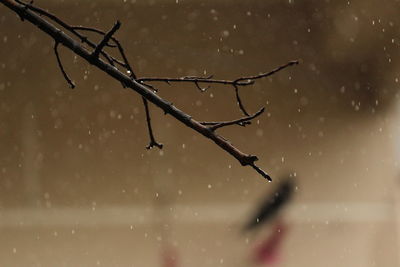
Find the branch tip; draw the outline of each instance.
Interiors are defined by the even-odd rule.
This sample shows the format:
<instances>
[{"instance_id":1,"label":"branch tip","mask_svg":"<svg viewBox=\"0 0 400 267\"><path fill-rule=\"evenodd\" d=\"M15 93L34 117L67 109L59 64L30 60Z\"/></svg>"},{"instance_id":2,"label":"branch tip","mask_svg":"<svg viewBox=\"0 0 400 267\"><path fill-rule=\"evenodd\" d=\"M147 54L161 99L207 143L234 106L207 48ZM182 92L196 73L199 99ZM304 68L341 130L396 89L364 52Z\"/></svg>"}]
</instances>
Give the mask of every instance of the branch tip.
<instances>
[{"instance_id":1,"label":"branch tip","mask_svg":"<svg viewBox=\"0 0 400 267\"><path fill-rule=\"evenodd\" d=\"M264 171L260 168L254 164L251 165L253 169L254 169L262 176L270 182L272 182L272 178Z\"/></svg>"},{"instance_id":2,"label":"branch tip","mask_svg":"<svg viewBox=\"0 0 400 267\"><path fill-rule=\"evenodd\" d=\"M150 142L148 146L146 146L146 149L150 150L151 149L154 147L158 147L156 148L161 149L163 148L163 144L161 143L154 142Z\"/></svg>"},{"instance_id":3,"label":"branch tip","mask_svg":"<svg viewBox=\"0 0 400 267\"><path fill-rule=\"evenodd\" d=\"M280 66L268 72L252 76L242 77L235 80L236 84L238 84L239 82L248 81L246 82L252 81L263 78L268 77L288 67L299 64L299 61L297 60L292 60L287 63Z\"/></svg>"}]
</instances>

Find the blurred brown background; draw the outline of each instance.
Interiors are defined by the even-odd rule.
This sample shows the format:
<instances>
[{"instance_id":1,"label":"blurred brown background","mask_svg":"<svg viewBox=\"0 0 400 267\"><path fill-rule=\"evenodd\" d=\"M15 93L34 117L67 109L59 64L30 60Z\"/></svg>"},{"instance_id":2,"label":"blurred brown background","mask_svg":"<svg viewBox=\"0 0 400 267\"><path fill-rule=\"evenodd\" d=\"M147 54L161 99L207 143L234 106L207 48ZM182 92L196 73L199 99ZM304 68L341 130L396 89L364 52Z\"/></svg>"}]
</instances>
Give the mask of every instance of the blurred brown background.
<instances>
[{"instance_id":1,"label":"blurred brown background","mask_svg":"<svg viewBox=\"0 0 400 267\"><path fill-rule=\"evenodd\" d=\"M297 184L294 200L280 216L289 225L276 266L399 266L400 239L398 198L399 178L399 43L399 1L293 1L204 1L200 0L98 1L43 1L35 2L72 24L97 27L108 31L118 18L123 26L117 33L138 76L175 76L214 74L216 78L229 79L270 70L293 59L299 59L302 64L281 72L242 91L244 104L253 112L266 105L267 111L257 122L246 128L232 127L220 131L242 150L259 156L259 165L272 175L274 183L268 183L250 168L244 167L212 143L151 106L154 134L166 146L162 151L145 149L148 139L141 98L61 47L60 54L67 72L77 85L76 90L70 90L57 67L51 39L4 7L0 10L0 266L163 266L162 251L166 244L177 250L178 266L258 266L250 259L255 245L272 229L268 224L257 234L241 234L239 230L260 201L289 173ZM200 93L193 85L181 84L172 87L159 83L160 94L199 120L229 120L240 116L231 87L214 86L205 93Z\"/></svg>"}]
</instances>

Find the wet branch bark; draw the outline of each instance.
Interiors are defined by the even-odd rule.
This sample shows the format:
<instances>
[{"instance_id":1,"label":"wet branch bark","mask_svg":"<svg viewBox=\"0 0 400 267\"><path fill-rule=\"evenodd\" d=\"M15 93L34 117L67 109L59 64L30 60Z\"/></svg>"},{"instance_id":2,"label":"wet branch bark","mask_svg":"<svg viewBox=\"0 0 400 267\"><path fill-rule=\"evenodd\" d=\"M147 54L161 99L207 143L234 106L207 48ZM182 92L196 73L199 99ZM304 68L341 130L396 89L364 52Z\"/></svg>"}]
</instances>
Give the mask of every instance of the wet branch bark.
<instances>
[{"instance_id":1,"label":"wet branch bark","mask_svg":"<svg viewBox=\"0 0 400 267\"><path fill-rule=\"evenodd\" d=\"M264 109L250 116L243 108L240 97L238 94L238 87L253 84L254 80L269 76L284 68L297 64L297 61L290 62L270 72L257 75L240 78L231 81L221 80L215 80L210 77L156 78L136 78L122 48L121 44L113 35L119 28L121 24L117 21L110 31L106 32L91 28L79 26L71 26L61 20L54 15L37 7L34 7L32 2L28 3L21 2L20 0L0 0L1 3L19 15L22 20L28 21L54 39L55 43L54 50L57 58L57 62L61 70L64 77L72 88L74 85L66 73L63 67L57 51L59 43L68 48L91 64L97 67L101 70L120 82L123 86L133 90L142 96L145 108L150 139L149 149L153 146L162 147L162 145L156 142L152 130L150 122L150 115L147 103L149 101L188 127L196 131L212 141L239 161L242 166L250 166L265 178L271 181L271 176L254 164L258 159L256 156L244 153L235 147L228 141L224 138L216 133L216 129L236 124L243 126L250 123L250 121L261 114ZM235 88L238 102L241 109L246 117L235 120L222 122L199 122L186 113L176 107L168 101L158 96L154 91L154 87L144 82L192 82L203 92L207 88L201 88L198 84L206 84L219 83L231 85ZM102 41L96 45L77 31L91 31L103 35ZM119 51L123 59L121 62L102 50L106 47L116 47ZM123 67L129 76L118 69L114 63ZM52 23L56 23L66 30L66 33L57 27ZM70 32L73 36L77 37L79 41L74 40L67 32ZM89 51L83 44L87 44L93 50Z\"/></svg>"}]
</instances>

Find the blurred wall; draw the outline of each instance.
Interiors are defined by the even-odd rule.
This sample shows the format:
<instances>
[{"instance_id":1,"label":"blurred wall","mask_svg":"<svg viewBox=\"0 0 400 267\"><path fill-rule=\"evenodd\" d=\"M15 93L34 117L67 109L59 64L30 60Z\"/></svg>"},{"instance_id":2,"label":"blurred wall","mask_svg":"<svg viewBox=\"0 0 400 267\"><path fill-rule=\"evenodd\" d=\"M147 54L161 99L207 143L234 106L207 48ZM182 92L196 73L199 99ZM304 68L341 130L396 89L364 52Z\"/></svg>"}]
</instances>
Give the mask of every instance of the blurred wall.
<instances>
[{"instance_id":1,"label":"blurred wall","mask_svg":"<svg viewBox=\"0 0 400 267\"><path fill-rule=\"evenodd\" d=\"M66 70L78 87L70 91L56 64L52 40L2 6L0 12L0 234L0 266L160 266L162 248L169 245L177 249L178 266L252 266L251 253L255 245L272 230L267 224L259 234L240 235L241 227L258 202L288 173L298 183L294 201L280 217L288 223L288 231L276 266L398 266L398 210L397 206L399 143L398 80L399 36L398 1L270 1L220 1L152 1L43 1L37 4L53 12L72 24L91 26L106 30L119 18L123 26L117 33L138 76L176 76L214 74L215 78L229 79L270 70L293 59L299 59L302 64L281 72L242 91L244 103L253 112L266 105L267 111L257 122L246 128L234 127L220 131L244 152L259 155L258 165L270 172L275 182L271 184L262 179L250 168L243 167L212 143L151 106L153 126L157 139L166 145L162 151L145 149L148 139L141 98L61 47L60 54ZM200 120L228 120L240 116L232 88L214 86L202 94L192 85L180 84L173 86L158 84L159 94Z\"/></svg>"}]
</instances>

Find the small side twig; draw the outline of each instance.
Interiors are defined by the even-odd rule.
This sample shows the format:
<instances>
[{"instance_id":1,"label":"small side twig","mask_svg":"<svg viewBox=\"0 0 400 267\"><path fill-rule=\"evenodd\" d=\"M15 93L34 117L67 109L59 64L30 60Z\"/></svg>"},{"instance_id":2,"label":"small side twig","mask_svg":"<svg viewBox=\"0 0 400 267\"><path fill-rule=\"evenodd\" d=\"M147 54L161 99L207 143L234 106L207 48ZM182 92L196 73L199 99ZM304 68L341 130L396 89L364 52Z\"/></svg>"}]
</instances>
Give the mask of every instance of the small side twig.
<instances>
[{"instance_id":1,"label":"small side twig","mask_svg":"<svg viewBox=\"0 0 400 267\"><path fill-rule=\"evenodd\" d=\"M106 45L110 39L119 28L120 28L121 24L118 20L114 25L110 31L105 34L103 39L102 40L96 47L92 54L93 59L94 58L98 58L99 55L102 50Z\"/></svg>"},{"instance_id":2,"label":"small side twig","mask_svg":"<svg viewBox=\"0 0 400 267\"><path fill-rule=\"evenodd\" d=\"M212 125L208 127L211 131L214 131L222 127L224 127L232 125L237 125L244 126L245 124L249 124L249 122L262 114L265 110L265 108L263 107L257 112L250 116L230 121L220 122L201 122L202 125Z\"/></svg>"},{"instance_id":3,"label":"small side twig","mask_svg":"<svg viewBox=\"0 0 400 267\"><path fill-rule=\"evenodd\" d=\"M151 85L147 83L142 83L144 82L140 83L149 88L154 92L158 92L158 89Z\"/></svg>"},{"instance_id":4,"label":"small side twig","mask_svg":"<svg viewBox=\"0 0 400 267\"><path fill-rule=\"evenodd\" d=\"M244 115L249 116L249 114L246 110L242 102L239 92L239 87L237 85L233 85L233 86L235 90L235 92L236 100L240 110L241 110Z\"/></svg>"},{"instance_id":5,"label":"small side twig","mask_svg":"<svg viewBox=\"0 0 400 267\"><path fill-rule=\"evenodd\" d=\"M164 148L163 147L163 144L159 143L155 140L153 132L151 123L151 119L148 105L148 101L143 97L142 98L144 104L146 116L147 126L150 139L149 145L145 147L148 149L150 149L154 147L155 146L160 149Z\"/></svg>"},{"instance_id":6,"label":"small side twig","mask_svg":"<svg viewBox=\"0 0 400 267\"><path fill-rule=\"evenodd\" d=\"M263 78L271 76L276 73L288 67L299 64L299 61L297 60L292 60L294 61L289 61L289 62L276 68L271 71L252 76L242 77L235 80L235 82L252 81Z\"/></svg>"},{"instance_id":7,"label":"small side twig","mask_svg":"<svg viewBox=\"0 0 400 267\"><path fill-rule=\"evenodd\" d=\"M289 61L289 62L274 69L268 72L259 74L257 75L241 77L233 80L215 79L214 80L212 75L207 77L188 76L176 78L162 77L143 77L136 80L139 82L164 82L168 83L177 82L199 83L214 84L220 84L236 86L246 86L254 84L255 80L271 76L276 73L288 67L299 64L299 60Z\"/></svg>"},{"instance_id":8,"label":"small side twig","mask_svg":"<svg viewBox=\"0 0 400 267\"><path fill-rule=\"evenodd\" d=\"M54 53L55 53L58 65L65 79L69 85L71 89L75 88L75 84L72 81L68 76L66 72L65 71L59 56L58 49L59 42L56 41L54 47Z\"/></svg>"},{"instance_id":9,"label":"small side twig","mask_svg":"<svg viewBox=\"0 0 400 267\"><path fill-rule=\"evenodd\" d=\"M207 91L210 87L211 86L203 87L204 88L200 87L199 82L198 83L196 80L195 85L201 92L203 92Z\"/></svg>"},{"instance_id":10,"label":"small side twig","mask_svg":"<svg viewBox=\"0 0 400 267\"><path fill-rule=\"evenodd\" d=\"M135 80L137 79L137 78L126 56L123 48L119 41L114 38L113 39L113 40L115 43L121 56L122 57L126 68L128 72L130 77Z\"/></svg>"},{"instance_id":11,"label":"small side twig","mask_svg":"<svg viewBox=\"0 0 400 267\"><path fill-rule=\"evenodd\" d=\"M235 84L239 86L244 86L253 84L255 82L251 81L243 80L244 81L229 80L217 79L213 79L212 76L206 77L185 76L185 77L174 78L164 77L146 77L138 78L137 81L140 82L165 82L169 84L169 83L176 82L199 83L214 84L233 85Z\"/></svg>"},{"instance_id":12,"label":"small side twig","mask_svg":"<svg viewBox=\"0 0 400 267\"><path fill-rule=\"evenodd\" d=\"M97 33L104 36L106 34L105 32L98 29L89 27L81 26L72 26L74 27L70 27L74 30L86 31L91 32ZM106 43L106 46L109 47L116 47L116 45L108 43ZM113 37L110 39L114 41L114 37Z\"/></svg>"}]
</instances>

